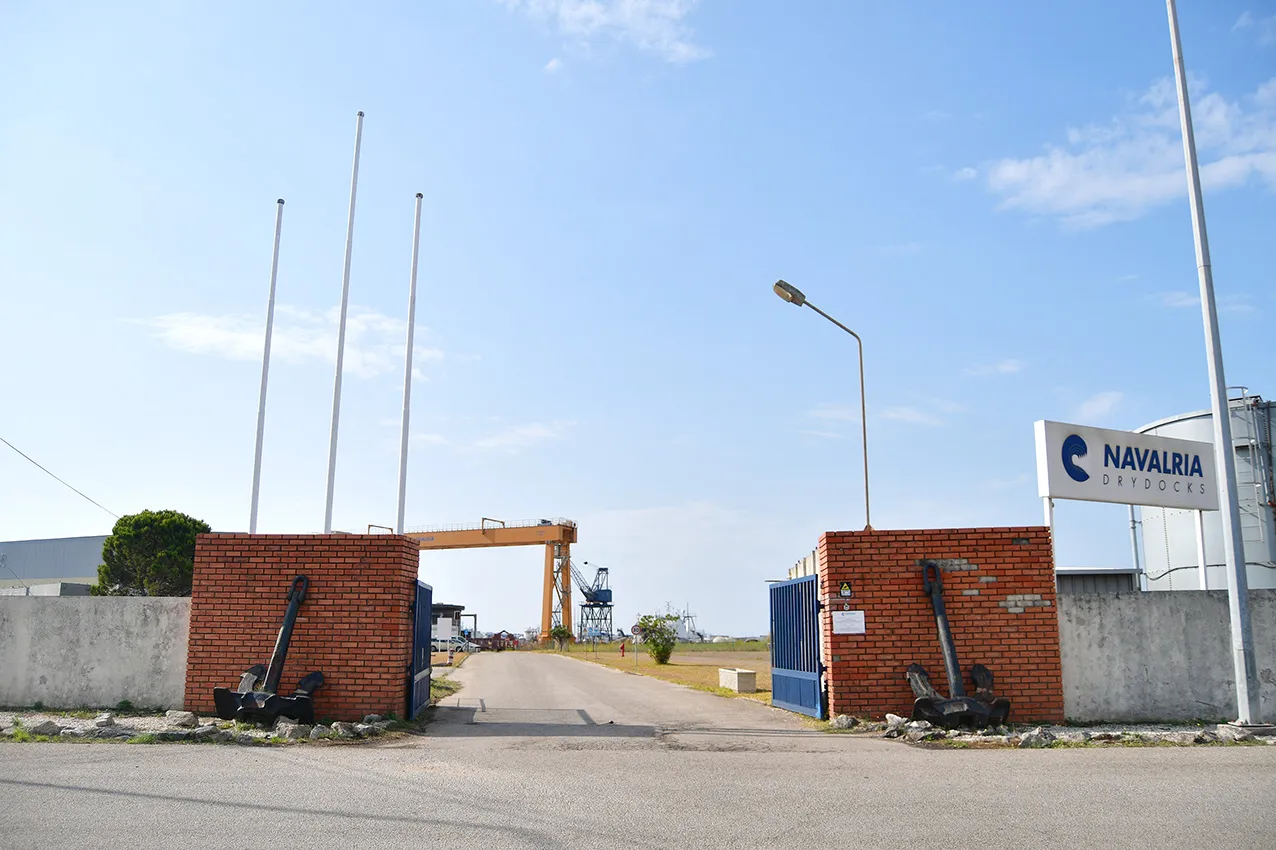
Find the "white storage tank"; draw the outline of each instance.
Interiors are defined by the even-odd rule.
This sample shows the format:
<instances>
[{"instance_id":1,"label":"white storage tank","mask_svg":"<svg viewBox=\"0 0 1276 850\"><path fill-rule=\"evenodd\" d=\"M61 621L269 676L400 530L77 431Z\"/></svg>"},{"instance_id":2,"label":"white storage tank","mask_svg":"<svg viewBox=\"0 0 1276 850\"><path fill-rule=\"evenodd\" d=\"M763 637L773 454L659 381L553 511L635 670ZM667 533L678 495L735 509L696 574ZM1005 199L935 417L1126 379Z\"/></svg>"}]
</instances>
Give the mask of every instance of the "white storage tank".
<instances>
[{"instance_id":1,"label":"white storage tank","mask_svg":"<svg viewBox=\"0 0 1276 850\"><path fill-rule=\"evenodd\" d=\"M1248 393L1242 388L1231 388L1236 395L1229 401L1237 474L1238 497L1249 588L1276 588L1276 524L1273 513L1276 497L1273 484L1273 403ZM1199 590L1200 586L1194 510L1141 507L1141 543L1148 590ZM1173 416L1136 429L1140 433L1213 443L1212 413L1207 410ZM1217 510L1203 513L1208 585L1212 591L1228 587L1220 514Z\"/></svg>"}]
</instances>

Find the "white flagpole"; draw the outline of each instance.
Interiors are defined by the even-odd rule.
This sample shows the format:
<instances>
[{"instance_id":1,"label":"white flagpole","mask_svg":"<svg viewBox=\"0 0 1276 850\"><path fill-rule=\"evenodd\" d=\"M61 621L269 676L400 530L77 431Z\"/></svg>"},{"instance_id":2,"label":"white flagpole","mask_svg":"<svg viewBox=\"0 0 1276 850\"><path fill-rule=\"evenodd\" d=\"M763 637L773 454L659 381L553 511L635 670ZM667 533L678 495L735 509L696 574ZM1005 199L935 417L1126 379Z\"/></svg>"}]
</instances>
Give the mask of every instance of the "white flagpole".
<instances>
[{"instance_id":1,"label":"white flagpole","mask_svg":"<svg viewBox=\"0 0 1276 850\"><path fill-rule=\"evenodd\" d=\"M1214 448L1219 477L1220 513L1229 586L1229 602L1238 723L1251 724L1259 709L1253 639L1249 615L1246 565L1237 497L1237 481L1230 415L1207 236L1200 179L1175 2L1167 0L1167 6L1186 163L1211 389Z\"/></svg>"},{"instance_id":2,"label":"white flagpole","mask_svg":"<svg viewBox=\"0 0 1276 850\"><path fill-rule=\"evenodd\" d=\"M249 528L249 534L256 534L259 502L259 493L269 366L280 242L284 201L278 198L269 289L262 372L257 423Z\"/></svg>"},{"instance_id":3,"label":"white flagpole","mask_svg":"<svg viewBox=\"0 0 1276 850\"><path fill-rule=\"evenodd\" d=\"M398 504L396 533L403 534L404 524L409 435L410 401L412 382L414 329L420 230L422 201L423 197L422 193L417 193L415 203L414 230L412 246L406 344L405 372L403 400L401 444L398 490Z\"/></svg>"},{"instance_id":4,"label":"white flagpole","mask_svg":"<svg viewBox=\"0 0 1276 850\"><path fill-rule=\"evenodd\" d=\"M333 408L327 476L327 485L324 528L324 533L332 532L332 520L342 376L349 289L350 272L360 150L364 113L360 110L357 114L356 132L346 239L336 361Z\"/></svg>"}]
</instances>

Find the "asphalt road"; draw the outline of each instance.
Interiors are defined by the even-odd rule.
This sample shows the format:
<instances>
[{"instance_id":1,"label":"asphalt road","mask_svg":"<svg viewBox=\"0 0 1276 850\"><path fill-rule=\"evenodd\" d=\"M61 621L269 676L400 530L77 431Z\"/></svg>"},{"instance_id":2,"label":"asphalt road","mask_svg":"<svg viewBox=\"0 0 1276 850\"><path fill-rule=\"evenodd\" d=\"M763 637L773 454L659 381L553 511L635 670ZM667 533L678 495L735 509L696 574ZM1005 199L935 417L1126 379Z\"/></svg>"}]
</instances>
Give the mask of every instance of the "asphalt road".
<instances>
[{"instance_id":1,"label":"asphalt road","mask_svg":"<svg viewBox=\"0 0 1276 850\"><path fill-rule=\"evenodd\" d=\"M730 700L556 656L503 653L472 657L456 675L467 688L439 709L426 735L365 745L258 748L205 745L0 745L0 848L397 848L401 847L884 848L927 846L998 848L1276 848L1276 747L1084 749L1008 751L931 750L814 731L800 718L743 700Z\"/></svg>"}]
</instances>

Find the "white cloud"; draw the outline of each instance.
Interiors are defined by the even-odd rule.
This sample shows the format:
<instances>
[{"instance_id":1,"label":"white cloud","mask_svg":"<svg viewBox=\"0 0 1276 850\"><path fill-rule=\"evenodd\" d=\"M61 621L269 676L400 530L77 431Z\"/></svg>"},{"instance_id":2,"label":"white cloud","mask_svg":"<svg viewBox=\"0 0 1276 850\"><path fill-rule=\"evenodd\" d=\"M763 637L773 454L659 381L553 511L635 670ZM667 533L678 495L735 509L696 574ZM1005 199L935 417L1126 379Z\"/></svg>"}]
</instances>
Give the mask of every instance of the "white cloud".
<instances>
[{"instance_id":1,"label":"white cloud","mask_svg":"<svg viewBox=\"0 0 1276 850\"><path fill-rule=\"evenodd\" d=\"M1047 145L1045 154L1024 159L1004 158L987 168L987 188L1001 197L1000 208L1053 217L1072 227L1090 227L1136 219L1155 207L1182 198L1187 191L1176 95L1172 82L1165 78L1154 84L1125 112L1105 124L1068 129L1065 145ZM1230 101L1192 81L1193 115L1203 186L1210 191L1242 186L1256 178L1276 190L1276 81L1275 77L1238 101Z\"/></svg>"},{"instance_id":2,"label":"white cloud","mask_svg":"<svg viewBox=\"0 0 1276 850\"><path fill-rule=\"evenodd\" d=\"M889 420L928 426L941 426L945 424L943 420L929 413L907 406L894 406L885 408L878 413L879 418Z\"/></svg>"},{"instance_id":3,"label":"white cloud","mask_svg":"<svg viewBox=\"0 0 1276 850\"><path fill-rule=\"evenodd\" d=\"M215 356L230 360L259 361L262 357L264 341L264 318L235 314L218 316L189 313L173 313L142 320L138 323L153 329L155 337L171 348L189 353ZM367 379L402 369L407 322L370 309L352 305L348 309L344 369L347 374ZM278 305L276 309L272 340L271 361L302 362L315 360L335 365L339 308L321 312ZM442 360L444 354L439 349L423 346L418 342L414 347L414 364Z\"/></svg>"},{"instance_id":4,"label":"white cloud","mask_svg":"<svg viewBox=\"0 0 1276 850\"><path fill-rule=\"evenodd\" d=\"M570 427L576 424L571 421L556 421L547 425L542 423L532 423L508 427L473 441L470 445L473 450L488 451L503 451L511 454L544 442L560 439Z\"/></svg>"},{"instance_id":5,"label":"white cloud","mask_svg":"<svg viewBox=\"0 0 1276 850\"><path fill-rule=\"evenodd\" d=\"M556 57L550 59L542 69L547 73L553 74L559 70L562 66L561 60Z\"/></svg>"},{"instance_id":6,"label":"white cloud","mask_svg":"<svg viewBox=\"0 0 1276 850\"><path fill-rule=\"evenodd\" d=\"M1123 399L1123 393L1115 391L1104 391L1087 398L1078 408L1076 417L1084 423L1089 421L1100 420L1114 412Z\"/></svg>"},{"instance_id":7,"label":"white cloud","mask_svg":"<svg viewBox=\"0 0 1276 850\"><path fill-rule=\"evenodd\" d=\"M858 422L860 421L860 411L858 406L841 405L822 403L815 408L807 412L807 417L820 420Z\"/></svg>"},{"instance_id":8,"label":"white cloud","mask_svg":"<svg viewBox=\"0 0 1276 850\"><path fill-rule=\"evenodd\" d=\"M967 181L972 180L977 176L977 172L975 168L967 166L959 169L952 175L954 180L961 181Z\"/></svg>"},{"instance_id":9,"label":"white cloud","mask_svg":"<svg viewBox=\"0 0 1276 850\"><path fill-rule=\"evenodd\" d=\"M837 432L824 430L814 430L804 429L799 432L801 434L822 439L842 439L843 435Z\"/></svg>"},{"instance_id":10,"label":"white cloud","mask_svg":"<svg viewBox=\"0 0 1276 850\"><path fill-rule=\"evenodd\" d=\"M1162 292L1157 296L1163 306L1171 308L1199 307L1200 303L1199 297L1193 293L1181 291Z\"/></svg>"},{"instance_id":11,"label":"white cloud","mask_svg":"<svg viewBox=\"0 0 1276 850\"><path fill-rule=\"evenodd\" d=\"M1276 15L1261 18L1257 18L1249 11L1244 11L1233 26L1233 31L1248 30L1252 29L1256 31L1257 40L1259 44L1264 46L1276 44Z\"/></svg>"},{"instance_id":12,"label":"white cloud","mask_svg":"<svg viewBox=\"0 0 1276 850\"><path fill-rule=\"evenodd\" d=\"M562 35L588 43L601 37L629 43L640 49L653 52L672 63L684 63L708 57L710 51L693 43L685 21L698 0L503 0L507 6L524 10L534 17L552 23Z\"/></svg>"},{"instance_id":13,"label":"white cloud","mask_svg":"<svg viewBox=\"0 0 1276 850\"><path fill-rule=\"evenodd\" d=\"M996 363L970 367L965 370L966 374L977 376L986 376L1000 374L1013 374L1021 372L1026 367L1024 361L1014 358L1007 358Z\"/></svg>"},{"instance_id":14,"label":"white cloud","mask_svg":"<svg viewBox=\"0 0 1276 850\"><path fill-rule=\"evenodd\" d=\"M1216 307L1220 313L1239 314L1252 314L1257 312L1257 308L1252 304L1248 296L1242 294L1232 295L1216 296ZM1185 291L1168 291L1157 294L1156 298L1162 306L1169 308L1200 308L1200 298L1197 293Z\"/></svg>"}]
</instances>

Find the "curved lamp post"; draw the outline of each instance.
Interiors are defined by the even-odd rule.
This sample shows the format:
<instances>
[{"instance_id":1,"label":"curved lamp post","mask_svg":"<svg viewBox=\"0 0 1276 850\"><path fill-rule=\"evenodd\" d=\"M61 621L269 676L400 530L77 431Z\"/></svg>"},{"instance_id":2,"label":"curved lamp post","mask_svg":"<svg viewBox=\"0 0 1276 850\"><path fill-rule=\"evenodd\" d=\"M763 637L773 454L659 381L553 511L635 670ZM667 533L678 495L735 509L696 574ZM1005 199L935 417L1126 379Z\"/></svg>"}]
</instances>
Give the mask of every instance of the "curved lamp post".
<instances>
[{"instance_id":1,"label":"curved lamp post","mask_svg":"<svg viewBox=\"0 0 1276 850\"><path fill-rule=\"evenodd\" d=\"M863 348L862 339L855 332L808 301L803 293L795 287L783 280L778 280L773 286L775 293L784 300L799 307L807 306L855 338L858 346L861 405L861 417L864 473L865 507L866 523L864 531L872 531L869 501L869 483L865 392L864 383Z\"/></svg>"}]
</instances>

